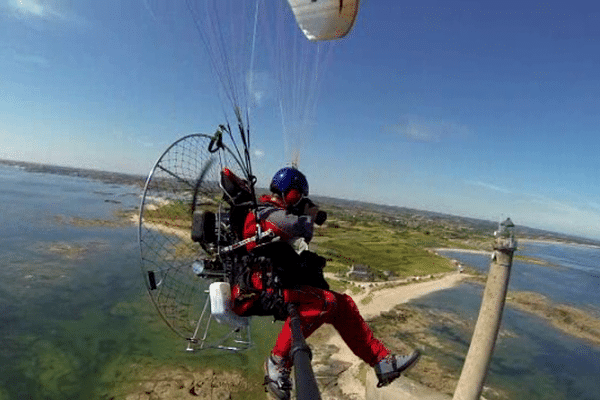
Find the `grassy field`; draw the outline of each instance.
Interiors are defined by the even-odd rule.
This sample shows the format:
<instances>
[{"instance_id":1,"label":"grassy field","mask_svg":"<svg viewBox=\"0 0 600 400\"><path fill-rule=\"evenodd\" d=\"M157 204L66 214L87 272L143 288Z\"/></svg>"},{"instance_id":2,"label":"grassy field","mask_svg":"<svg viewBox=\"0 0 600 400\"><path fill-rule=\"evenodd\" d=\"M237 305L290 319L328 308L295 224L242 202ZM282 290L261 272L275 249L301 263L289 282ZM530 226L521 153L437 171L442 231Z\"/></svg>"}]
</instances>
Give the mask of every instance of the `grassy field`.
<instances>
[{"instance_id":1,"label":"grassy field","mask_svg":"<svg viewBox=\"0 0 600 400\"><path fill-rule=\"evenodd\" d=\"M393 215L380 213L366 209L347 209L333 206L327 209L329 216L328 222L322 227L316 229L313 245L317 252L328 259L328 271L342 274L348 271L353 265L360 264L367 265L374 272L377 279L386 280L390 276L400 278L417 275L425 275L450 271L454 268L447 259L434 254L429 250L438 248L482 249L487 250L491 249L491 232L480 231L460 224L453 224L441 219L427 219L412 215Z\"/></svg>"},{"instance_id":2,"label":"grassy field","mask_svg":"<svg viewBox=\"0 0 600 400\"><path fill-rule=\"evenodd\" d=\"M364 213L334 208L327 223L322 227L317 227L310 247L328 260L327 271L342 275L349 271L352 266L360 264L368 266L374 274L377 280L386 280L392 277L400 278L417 275L425 275L450 271L454 269L448 260L433 253L427 249L443 247L478 248L475 244L469 245L465 238L455 239L459 235L450 228L428 224L409 226L392 221L375 213ZM191 228L190 206L182 202L171 202L146 211L145 219L149 222L186 230ZM482 238L474 234L466 238L477 244Z\"/></svg>"},{"instance_id":3,"label":"grassy field","mask_svg":"<svg viewBox=\"0 0 600 400\"><path fill-rule=\"evenodd\" d=\"M353 265L360 264L368 266L375 274L376 278L385 280L390 276L399 278L416 275L424 275L449 271L453 268L448 260L438 256L427 250L431 247L440 247L440 243L426 234L419 232L399 231L380 223L358 224L349 225L338 219L324 229L320 230L314 240L316 251L328 260L327 271L342 274L348 271ZM384 275L384 271L389 271L388 275Z\"/></svg>"}]
</instances>

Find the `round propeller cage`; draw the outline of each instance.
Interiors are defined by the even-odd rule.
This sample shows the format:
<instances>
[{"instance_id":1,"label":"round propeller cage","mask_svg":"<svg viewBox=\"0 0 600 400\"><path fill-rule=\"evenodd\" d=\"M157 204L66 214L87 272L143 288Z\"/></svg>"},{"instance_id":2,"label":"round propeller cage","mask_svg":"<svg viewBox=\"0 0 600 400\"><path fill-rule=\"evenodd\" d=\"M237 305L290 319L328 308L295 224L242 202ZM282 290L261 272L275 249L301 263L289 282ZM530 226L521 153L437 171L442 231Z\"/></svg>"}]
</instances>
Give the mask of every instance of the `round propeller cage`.
<instances>
[{"instance_id":1,"label":"round propeller cage","mask_svg":"<svg viewBox=\"0 0 600 400\"><path fill-rule=\"evenodd\" d=\"M142 271L150 297L159 314L169 327L188 342L187 350L222 348L230 350L243 350L251 345L249 320L245 319L220 317L214 313L216 307L214 293L212 306L210 299L210 288L212 283L229 283L220 254L221 247L229 245L228 206L219 183L221 172L224 168L241 175L241 168L232 152L222 144L214 148L213 137L202 134L192 134L177 140L161 155L148 176L142 198L139 219L139 239ZM192 228L193 216L204 213L214 215L213 227L219 240L210 245L192 240ZM212 285L222 291L227 285Z\"/></svg>"}]
</instances>

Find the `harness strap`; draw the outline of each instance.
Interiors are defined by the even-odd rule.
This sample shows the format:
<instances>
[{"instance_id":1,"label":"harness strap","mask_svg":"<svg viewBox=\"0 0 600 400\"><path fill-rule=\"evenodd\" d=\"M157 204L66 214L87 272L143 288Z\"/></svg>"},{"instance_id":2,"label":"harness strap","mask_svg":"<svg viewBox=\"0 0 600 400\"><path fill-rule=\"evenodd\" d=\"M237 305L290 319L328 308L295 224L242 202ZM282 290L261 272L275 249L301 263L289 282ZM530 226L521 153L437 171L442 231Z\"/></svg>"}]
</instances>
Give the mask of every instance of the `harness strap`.
<instances>
[{"instance_id":1,"label":"harness strap","mask_svg":"<svg viewBox=\"0 0 600 400\"><path fill-rule=\"evenodd\" d=\"M243 240L235 243L229 246L224 247L220 249L220 254L228 253L250 243L259 241L268 237L272 238L274 235L272 230L268 229L267 231L263 232L258 235Z\"/></svg>"}]
</instances>

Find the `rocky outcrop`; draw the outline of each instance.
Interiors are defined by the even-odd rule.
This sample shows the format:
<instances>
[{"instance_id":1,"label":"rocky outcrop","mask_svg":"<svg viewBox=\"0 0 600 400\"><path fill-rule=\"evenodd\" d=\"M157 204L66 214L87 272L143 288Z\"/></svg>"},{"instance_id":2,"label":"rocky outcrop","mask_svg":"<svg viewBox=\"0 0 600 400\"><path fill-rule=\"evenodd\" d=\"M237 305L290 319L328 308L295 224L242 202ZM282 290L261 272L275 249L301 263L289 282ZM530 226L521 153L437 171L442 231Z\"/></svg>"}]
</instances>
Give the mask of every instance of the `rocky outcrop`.
<instances>
[{"instance_id":1,"label":"rocky outcrop","mask_svg":"<svg viewBox=\"0 0 600 400\"><path fill-rule=\"evenodd\" d=\"M125 396L126 400L211 400L224 400L231 399L233 393L240 392L246 389L248 384L240 373L232 371L215 371L211 369L193 371L182 368L165 368L154 372L146 379L140 381L131 388Z\"/></svg>"}]
</instances>

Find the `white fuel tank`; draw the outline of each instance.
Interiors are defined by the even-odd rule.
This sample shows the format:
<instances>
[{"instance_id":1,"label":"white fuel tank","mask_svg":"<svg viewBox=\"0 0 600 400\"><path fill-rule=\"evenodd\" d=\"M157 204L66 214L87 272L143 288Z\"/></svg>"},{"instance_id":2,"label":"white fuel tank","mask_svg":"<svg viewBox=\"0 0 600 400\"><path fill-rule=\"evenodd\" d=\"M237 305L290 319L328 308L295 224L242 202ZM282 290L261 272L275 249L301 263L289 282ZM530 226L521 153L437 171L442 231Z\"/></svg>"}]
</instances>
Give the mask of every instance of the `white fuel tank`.
<instances>
[{"instance_id":1,"label":"white fuel tank","mask_svg":"<svg viewBox=\"0 0 600 400\"><path fill-rule=\"evenodd\" d=\"M231 291L230 284L225 282L215 282L210 284L209 288L209 292L211 308L211 313L218 323L227 324L234 328L246 327L249 323L249 318L240 316L234 313L231 308Z\"/></svg>"}]
</instances>

